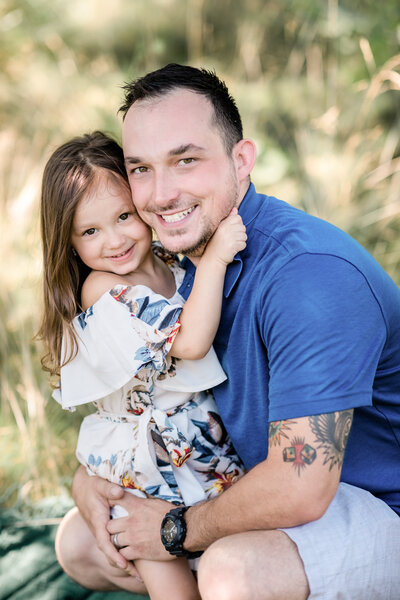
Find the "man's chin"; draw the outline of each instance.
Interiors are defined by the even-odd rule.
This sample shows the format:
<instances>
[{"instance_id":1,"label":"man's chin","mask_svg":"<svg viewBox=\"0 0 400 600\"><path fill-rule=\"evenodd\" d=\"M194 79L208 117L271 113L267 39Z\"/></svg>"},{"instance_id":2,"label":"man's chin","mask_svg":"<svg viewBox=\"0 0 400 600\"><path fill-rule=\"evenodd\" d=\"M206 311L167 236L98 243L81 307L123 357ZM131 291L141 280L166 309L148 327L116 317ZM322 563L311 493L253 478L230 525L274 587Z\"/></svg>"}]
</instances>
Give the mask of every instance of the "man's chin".
<instances>
[{"instance_id":1,"label":"man's chin","mask_svg":"<svg viewBox=\"0 0 400 600\"><path fill-rule=\"evenodd\" d=\"M179 236L171 237L159 236L159 239L162 245L169 251L176 254L181 254L190 258L197 258L201 257L208 242L212 234L202 235L202 237L194 243L189 244L191 243L187 240L182 239L184 238L179 239Z\"/></svg>"}]
</instances>

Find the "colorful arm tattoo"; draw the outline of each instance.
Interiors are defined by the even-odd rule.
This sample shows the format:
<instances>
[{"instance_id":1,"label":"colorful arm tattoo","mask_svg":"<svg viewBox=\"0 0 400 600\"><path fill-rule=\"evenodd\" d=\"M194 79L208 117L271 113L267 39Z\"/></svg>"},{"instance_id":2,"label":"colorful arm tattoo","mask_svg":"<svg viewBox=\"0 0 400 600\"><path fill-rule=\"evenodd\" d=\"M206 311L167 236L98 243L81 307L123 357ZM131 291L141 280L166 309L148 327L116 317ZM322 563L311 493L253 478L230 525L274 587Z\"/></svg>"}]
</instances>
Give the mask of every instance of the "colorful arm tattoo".
<instances>
[{"instance_id":1,"label":"colorful arm tattoo","mask_svg":"<svg viewBox=\"0 0 400 600\"><path fill-rule=\"evenodd\" d=\"M299 476L304 468L314 462L317 456L317 450L321 449L323 456L323 465L328 464L330 471L336 464L339 469L343 462L344 454L353 418L353 410L346 410L337 412L315 415L308 418L311 430L315 437L314 442L315 448L307 442L304 437L294 437L290 439L288 433L297 421L291 420L272 421L269 425L269 447L281 445L281 441L285 439L290 440L290 446L284 447L282 455L284 462L292 463Z\"/></svg>"},{"instance_id":2,"label":"colorful arm tattoo","mask_svg":"<svg viewBox=\"0 0 400 600\"><path fill-rule=\"evenodd\" d=\"M296 424L297 422L293 420L281 420L277 421L271 421L269 424L269 447L274 446L280 445L281 438L289 439L287 432L291 429L290 425Z\"/></svg>"}]
</instances>

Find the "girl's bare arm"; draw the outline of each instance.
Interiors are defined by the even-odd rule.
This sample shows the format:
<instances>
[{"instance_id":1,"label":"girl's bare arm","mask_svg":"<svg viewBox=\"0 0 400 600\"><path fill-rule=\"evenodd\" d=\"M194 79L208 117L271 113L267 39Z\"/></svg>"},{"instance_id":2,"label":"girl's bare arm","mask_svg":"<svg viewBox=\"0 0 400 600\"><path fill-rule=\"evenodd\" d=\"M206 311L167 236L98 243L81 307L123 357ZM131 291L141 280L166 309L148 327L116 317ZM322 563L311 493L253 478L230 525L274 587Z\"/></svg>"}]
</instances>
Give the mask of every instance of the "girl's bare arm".
<instances>
[{"instance_id":1,"label":"girl's bare arm","mask_svg":"<svg viewBox=\"0 0 400 600\"><path fill-rule=\"evenodd\" d=\"M230 215L222 221L209 242L203 255L197 267L193 288L180 316L181 327L176 337L170 352L171 355L178 358L197 359L204 357L210 349L218 327L220 318L224 283L227 265L232 261L236 253L244 249L246 245L246 231L241 218L237 213L237 209L233 209Z\"/></svg>"}]
</instances>

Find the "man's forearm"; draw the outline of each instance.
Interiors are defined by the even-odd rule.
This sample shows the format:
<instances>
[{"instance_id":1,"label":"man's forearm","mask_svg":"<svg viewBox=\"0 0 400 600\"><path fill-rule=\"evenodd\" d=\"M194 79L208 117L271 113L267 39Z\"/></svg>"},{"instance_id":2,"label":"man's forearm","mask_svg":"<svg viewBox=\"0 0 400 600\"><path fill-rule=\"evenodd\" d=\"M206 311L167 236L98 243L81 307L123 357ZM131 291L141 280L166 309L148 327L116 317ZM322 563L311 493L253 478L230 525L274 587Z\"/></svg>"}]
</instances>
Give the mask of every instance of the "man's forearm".
<instances>
[{"instance_id":1,"label":"man's forearm","mask_svg":"<svg viewBox=\"0 0 400 600\"><path fill-rule=\"evenodd\" d=\"M216 540L229 535L246 531L274 529L282 527L293 527L317 519L324 513L335 493L337 486L337 481L330 485L319 485L317 481L298 480L291 477L284 477L270 471L266 461L255 467L230 488L216 498L193 506L186 512L187 535L184 547L190 551L203 550Z\"/></svg>"}]
</instances>

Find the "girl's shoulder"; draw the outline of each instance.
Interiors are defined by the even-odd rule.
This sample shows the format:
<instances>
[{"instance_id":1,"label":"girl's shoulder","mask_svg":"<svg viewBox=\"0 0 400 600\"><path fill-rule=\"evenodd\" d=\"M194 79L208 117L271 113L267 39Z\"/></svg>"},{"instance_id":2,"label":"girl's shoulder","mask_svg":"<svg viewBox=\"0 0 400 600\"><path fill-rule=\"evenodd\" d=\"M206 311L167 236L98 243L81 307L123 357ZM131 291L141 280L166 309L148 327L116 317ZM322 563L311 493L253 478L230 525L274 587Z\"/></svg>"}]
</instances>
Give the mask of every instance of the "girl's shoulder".
<instances>
[{"instance_id":1,"label":"girl's shoulder","mask_svg":"<svg viewBox=\"0 0 400 600\"><path fill-rule=\"evenodd\" d=\"M81 302L83 310L85 310L91 306L100 299L103 294L118 285L126 285L124 279L117 275L112 273L99 271L92 271L85 280L82 287L81 296Z\"/></svg>"}]
</instances>

